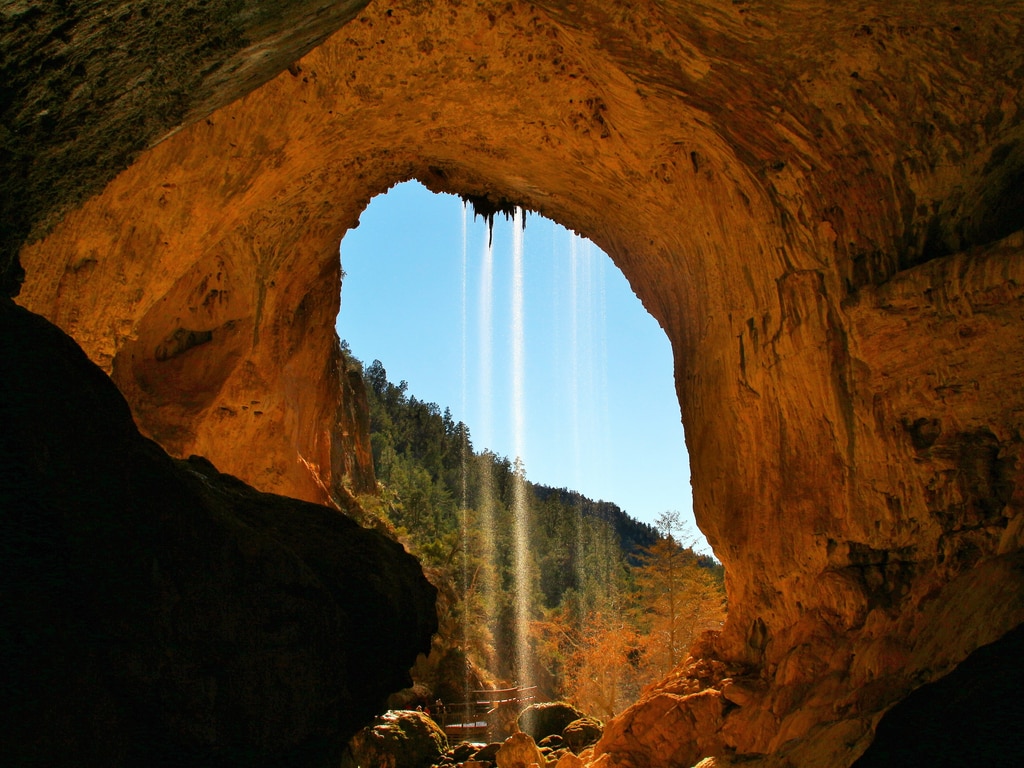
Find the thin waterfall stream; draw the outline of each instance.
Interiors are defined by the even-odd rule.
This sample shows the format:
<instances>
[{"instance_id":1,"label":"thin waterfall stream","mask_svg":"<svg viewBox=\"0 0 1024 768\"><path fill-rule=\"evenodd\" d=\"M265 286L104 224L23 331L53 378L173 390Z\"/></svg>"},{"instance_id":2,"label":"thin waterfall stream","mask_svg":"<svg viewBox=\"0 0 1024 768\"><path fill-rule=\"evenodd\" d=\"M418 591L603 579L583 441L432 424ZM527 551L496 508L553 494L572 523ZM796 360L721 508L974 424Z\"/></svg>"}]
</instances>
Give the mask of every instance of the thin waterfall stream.
<instances>
[{"instance_id":1,"label":"thin waterfall stream","mask_svg":"<svg viewBox=\"0 0 1024 768\"><path fill-rule=\"evenodd\" d=\"M395 354L390 344L403 336L426 375L400 367L402 382L386 391L410 407L443 421L446 436L459 435L458 453L430 454L434 469L439 456L456 457L450 468L424 474L398 441L409 440L408 422L384 421L386 452L378 475L392 506L386 509L402 536L429 545L424 564L451 581L441 608L447 628L437 666L451 649L461 652L461 667L443 662L450 685L439 699L459 706L447 711L469 729L482 727L484 699L505 695L503 707L532 696L557 696L551 628L564 621L584 639L606 631L600 615L614 609L619 550L606 511L602 487L639 477L666 452L649 437L653 427L668 420L645 417L646 349L636 333L609 335L609 305L622 328L621 297L629 286L593 243L540 217L531 217L522 209L509 206L504 221L470 222L470 207L461 201L457 210L446 208L450 239L435 245L428 231L442 216L391 231L402 245L370 254L383 257L432 251L434 258L389 263L383 290L404 297L384 314L377 304L366 329L377 331L373 351L390 360ZM643 447L610 460L611 445L622 446L623 422L643 428ZM610 413L610 385L622 388L623 371L631 374L627 408ZM449 378L443 393L428 384L446 371ZM447 317L445 327L429 326L431 316ZM356 329L340 325L343 339ZM410 279L410 289L398 287L401 280Z\"/></svg>"},{"instance_id":2,"label":"thin waterfall stream","mask_svg":"<svg viewBox=\"0 0 1024 768\"><path fill-rule=\"evenodd\" d=\"M531 597L529 565L529 552L530 510L527 498L524 458L525 454L525 392L526 358L524 324L523 233L525 212L517 207L514 214L512 230L512 343L513 411L515 462L513 497L514 552L513 563L515 578L515 667L518 686L529 687L533 682L529 636Z\"/></svg>"}]
</instances>

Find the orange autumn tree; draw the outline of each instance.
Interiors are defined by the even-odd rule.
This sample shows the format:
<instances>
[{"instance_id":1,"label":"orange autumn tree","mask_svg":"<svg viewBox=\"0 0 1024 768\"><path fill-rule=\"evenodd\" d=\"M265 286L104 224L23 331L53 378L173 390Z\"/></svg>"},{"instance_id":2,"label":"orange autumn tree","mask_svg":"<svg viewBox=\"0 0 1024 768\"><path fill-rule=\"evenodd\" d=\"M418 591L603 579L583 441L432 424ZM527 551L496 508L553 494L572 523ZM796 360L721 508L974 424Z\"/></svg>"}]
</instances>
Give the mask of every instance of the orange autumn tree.
<instances>
[{"instance_id":1,"label":"orange autumn tree","mask_svg":"<svg viewBox=\"0 0 1024 768\"><path fill-rule=\"evenodd\" d=\"M662 538L645 549L639 563L629 567L625 562L593 579L585 579L555 608L546 612L544 620L532 624L538 655L552 679L559 682L558 694L581 709L598 717L612 717L637 699L643 687L660 679L685 658L686 651L699 633L720 625L726 611L721 568L712 558L698 555L681 543L684 530L677 512L665 512L657 521Z\"/></svg>"},{"instance_id":2,"label":"orange autumn tree","mask_svg":"<svg viewBox=\"0 0 1024 768\"><path fill-rule=\"evenodd\" d=\"M587 623L582 633L581 644L573 655L565 680L566 694L581 710L602 718L613 716L637 699L642 683L638 661L638 649L641 641L633 625L618 611L593 615Z\"/></svg>"},{"instance_id":3,"label":"orange autumn tree","mask_svg":"<svg viewBox=\"0 0 1024 768\"><path fill-rule=\"evenodd\" d=\"M725 599L721 568L709 558L697 555L692 548L693 542L682 538L686 530L677 511L668 511L659 516L656 526L663 537L644 550L641 567L634 572L638 591L636 626L641 639L646 678L660 679L683 661L689 648L700 632L720 626L725 616Z\"/></svg>"},{"instance_id":4,"label":"orange autumn tree","mask_svg":"<svg viewBox=\"0 0 1024 768\"><path fill-rule=\"evenodd\" d=\"M636 699L640 686L636 673L638 640L631 616L633 612L630 569L611 529L596 527L582 533L588 540L574 542L576 549L588 555L577 562L574 588L567 590L557 606L544 612L543 620L533 622L532 629L538 660L546 670L555 695L571 702L585 712L600 717L610 717Z\"/></svg>"},{"instance_id":5,"label":"orange autumn tree","mask_svg":"<svg viewBox=\"0 0 1024 768\"><path fill-rule=\"evenodd\" d=\"M539 654L545 661L559 683L558 696L572 703L581 710L598 717L611 717L636 700L644 682L641 676L640 649L642 641L632 623L629 611L612 606L581 618L572 616L572 607L563 605L549 613L544 621L534 622L533 629Z\"/></svg>"}]
</instances>

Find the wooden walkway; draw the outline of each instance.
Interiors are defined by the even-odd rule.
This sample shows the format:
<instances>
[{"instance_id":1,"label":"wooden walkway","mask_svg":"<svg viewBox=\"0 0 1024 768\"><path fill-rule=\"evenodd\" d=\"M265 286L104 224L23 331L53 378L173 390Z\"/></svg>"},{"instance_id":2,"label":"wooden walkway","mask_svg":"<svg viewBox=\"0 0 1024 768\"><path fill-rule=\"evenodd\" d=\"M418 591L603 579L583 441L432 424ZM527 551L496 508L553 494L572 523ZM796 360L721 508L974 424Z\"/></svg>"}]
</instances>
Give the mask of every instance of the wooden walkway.
<instances>
[{"instance_id":1,"label":"wooden walkway","mask_svg":"<svg viewBox=\"0 0 1024 768\"><path fill-rule=\"evenodd\" d=\"M537 686L470 691L471 700L442 706L441 711L432 713L435 721L440 720L443 729L450 739L461 741L490 741L506 737L504 731L509 729L524 705L535 700Z\"/></svg>"}]
</instances>

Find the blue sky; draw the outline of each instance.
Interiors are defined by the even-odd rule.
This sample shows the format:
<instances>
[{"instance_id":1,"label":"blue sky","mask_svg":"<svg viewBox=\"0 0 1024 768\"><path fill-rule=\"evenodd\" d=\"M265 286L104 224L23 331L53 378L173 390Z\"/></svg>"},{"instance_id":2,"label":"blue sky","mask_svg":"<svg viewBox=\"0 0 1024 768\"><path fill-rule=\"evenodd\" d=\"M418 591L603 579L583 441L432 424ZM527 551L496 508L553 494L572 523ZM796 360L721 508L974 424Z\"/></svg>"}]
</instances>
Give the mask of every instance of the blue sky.
<instances>
[{"instance_id":1,"label":"blue sky","mask_svg":"<svg viewBox=\"0 0 1024 768\"><path fill-rule=\"evenodd\" d=\"M454 419L467 422L476 449L488 448L512 459L518 443L530 481L577 490L591 498L614 502L635 518L651 523L666 509L680 510L694 532L688 465L672 374L671 350L665 334L642 306L619 270L600 249L547 219L529 213L523 238L522 281L523 418L517 442L513 396L513 224L500 217L495 220L490 283L487 279L487 226L468 213L463 237L463 202L455 196L434 194L412 181L374 199L340 246L344 276L338 333L365 364L380 358L393 382L408 381L410 395L451 409Z\"/></svg>"}]
</instances>

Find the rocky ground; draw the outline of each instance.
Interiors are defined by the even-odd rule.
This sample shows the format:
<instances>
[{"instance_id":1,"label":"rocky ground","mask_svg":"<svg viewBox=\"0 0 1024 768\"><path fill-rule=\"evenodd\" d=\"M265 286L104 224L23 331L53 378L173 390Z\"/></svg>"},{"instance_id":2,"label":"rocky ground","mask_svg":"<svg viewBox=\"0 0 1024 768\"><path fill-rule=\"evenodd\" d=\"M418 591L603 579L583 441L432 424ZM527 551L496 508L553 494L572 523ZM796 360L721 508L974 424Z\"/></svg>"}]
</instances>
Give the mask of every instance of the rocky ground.
<instances>
[{"instance_id":1,"label":"rocky ground","mask_svg":"<svg viewBox=\"0 0 1024 768\"><path fill-rule=\"evenodd\" d=\"M517 724L520 729L501 741L486 744L461 742L450 746L443 730L425 712L412 710L390 711L379 717L351 740L341 768L350 768L387 765L391 768L500 768L577 768L583 765L580 753L590 755L603 730L602 722L583 714L563 701L529 706L520 713Z\"/></svg>"}]
</instances>

